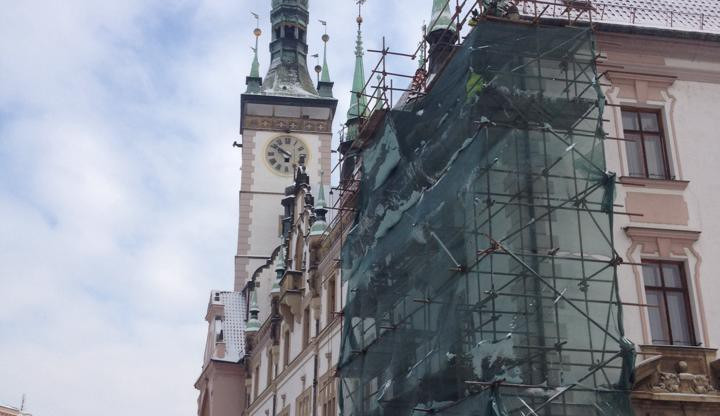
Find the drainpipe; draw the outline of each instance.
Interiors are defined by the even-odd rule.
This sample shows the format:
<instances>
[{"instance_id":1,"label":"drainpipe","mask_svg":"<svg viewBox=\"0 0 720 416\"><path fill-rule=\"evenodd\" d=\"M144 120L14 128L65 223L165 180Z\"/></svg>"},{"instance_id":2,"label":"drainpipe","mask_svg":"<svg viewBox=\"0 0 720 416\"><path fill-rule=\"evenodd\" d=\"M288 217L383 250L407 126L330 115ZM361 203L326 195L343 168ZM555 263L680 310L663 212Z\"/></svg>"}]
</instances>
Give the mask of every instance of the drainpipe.
<instances>
[{"instance_id":1,"label":"drainpipe","mask_svg":"<svg viewBox=\"0 0 720 416\"><path fill-rule=\"evenodd\" d=\"M315 342L314 365L313 388L313 396L312 415L317 416L318 405L317 400L318 402L318 360L319 338L319 332L320 320L316 318L315 322L316 338Z\"/></svg>"}]
</instances>

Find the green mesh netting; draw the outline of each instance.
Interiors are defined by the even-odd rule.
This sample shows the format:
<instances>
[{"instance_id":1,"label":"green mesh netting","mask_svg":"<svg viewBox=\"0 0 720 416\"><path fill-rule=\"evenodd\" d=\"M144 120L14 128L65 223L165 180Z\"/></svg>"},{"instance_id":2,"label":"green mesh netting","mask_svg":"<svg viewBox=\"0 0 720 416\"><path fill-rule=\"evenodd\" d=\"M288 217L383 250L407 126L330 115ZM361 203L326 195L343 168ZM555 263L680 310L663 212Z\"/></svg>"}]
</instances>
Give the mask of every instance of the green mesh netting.
<instances>
[{"instance_id":1,"label":"green mesh netting","mask_svg":"<svg viewBox=\"0 0 720 416\"><path fill-rule=\"evenodd\" d=\"M389 113L362 156L363 167L356 221L342 250L343 275L349 285L340 362L340 399L342 415L630 415L629 392L633 379L634 345L624 338L616 275L619 259L612 242L614 176L606 171L603 148L602 118L604 99L597 83L593 34L584 28L538 26L485 21L473 30L439 77L428 96Z\"/></svg>"}]
</instances>

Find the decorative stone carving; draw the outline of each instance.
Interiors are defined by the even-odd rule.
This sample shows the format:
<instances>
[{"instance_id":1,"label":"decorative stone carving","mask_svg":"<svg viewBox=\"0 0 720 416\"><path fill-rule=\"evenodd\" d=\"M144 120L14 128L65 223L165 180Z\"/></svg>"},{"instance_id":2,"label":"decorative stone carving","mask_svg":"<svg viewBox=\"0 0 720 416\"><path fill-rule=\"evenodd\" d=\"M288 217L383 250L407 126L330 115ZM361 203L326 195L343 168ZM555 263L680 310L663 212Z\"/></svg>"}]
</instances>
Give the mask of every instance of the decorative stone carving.
<instances>
[{"instance_id":1,"label":"decorative stone carving","mask_svg":"<svg viewBox=\"0 0 720 416\"><path fill-rule=\"evenodd\" d=\"M676 393L680 392L680 383L678 375L670 373L660 372L658 375L659 382L651 386L652 391L659 392L663 392Z\"/></svg>"},{"instance_id":2,"label":"decorative stone carving","mask_svg":"<svg viewBox=\"0 0 720 416\"><path fill-rule=\"evenodd\" d=\"M296 118L268 117L266 116L247 116L245 122L246 128L255 129L285 131L290 130L296 132L323 133L331 133L330 129L330 125L327 120L311 120Z\"/></svg>"},{"instance_id":3,"label":"decorative stone carving","mask_svg":"<svg viewBox=\"0 0 720 416\"><path fill-rule=\"evenodd\" d=\"M639 363L636 369L637 380L635 390L636 392L648 391L654 393L672 393L719 396L715 385L718 380L713 380L712 370L714 362L708 366L698 359L703 356L692 349L687 349L687 359L683 358L680 354L684 350L677 347L653 347L657 350L667 350L667 355L657 355ZM691 366L687 360L691 360Z\"/></svg>"}]
</instances>

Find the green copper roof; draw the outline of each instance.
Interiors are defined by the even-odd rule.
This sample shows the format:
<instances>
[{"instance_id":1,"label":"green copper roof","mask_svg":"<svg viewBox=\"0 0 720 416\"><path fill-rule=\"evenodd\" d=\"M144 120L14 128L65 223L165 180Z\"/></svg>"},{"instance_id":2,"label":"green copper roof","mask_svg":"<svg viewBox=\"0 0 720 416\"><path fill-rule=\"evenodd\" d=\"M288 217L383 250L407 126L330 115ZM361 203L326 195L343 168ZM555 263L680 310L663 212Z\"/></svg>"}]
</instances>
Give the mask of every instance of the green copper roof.
<instances>
[{"instance_id":1,"label":"green copper roof","mask_svg":"<svg viewBox=\"0 0 720 416\"><path fill-rule=\"evenodd\" d=\"M257 50L257 44L256 47L252 49L254 52L254 56L251 68L250 77L254 78L258 78L260 77L259 66L258 54Z\"/></svg>"},{"instance_id":2,"label":"green copper roof","mask_svg":"<svg viewBox=\"0 0 720 416\"><path fill-rule=\"evenodd\" d=\"M430 33L439 30L445 30L449 28L453 32L456 30L453 24L451 25L453 14L451 11L453 2L452 0L433 0L432 14L430 22L430 28L427 33Z\"/></svg>"},{"instance_id":3,"label":"green copper roof","mask_svg":"<svg viewBox=\"0 0 720 416\"><path fill-rule=\"evenodd\" d=\"M250 313L250 317L246 325L246 332L257 332L260 328L260 323L258 318L259 310L257 299L257 292L254 287L251 292L250 305L249 311Z\"/></svg>"},{"instance_id":4,"label":"green copper roof","mask_svg":"<svg viewBox=\"0 0 720 416\"><path fill-rule=\"evenodd\" d=\"M307 59L308 55L307 30L309 21L308 0L273 0L270 18L272 27L272 40L270 44L271 59L268 71L261 88L260 94L278 96L285 96L307 98L321 98L308 72Z\"/></svg>"},{"instance_id":5,"label":"green copper roof","mask_svg":"<svg viewBox=\"0 0 720 416\"><path fill-rule=\"evenodd\" d=\"M280 248L276 259L275 266L275 270L277 275L270 293L274 294L280 292L280 287L279 283L286 268L285 251L285 247L283 243Z\"/></svg>"},{"instance_id":6,"label":"green copper roof","mask_svg":"<svg viewBox=\"0 0 720 416\"><path fill-rule=\"evenodd\" d=\"M310 230L309 236L319 236L324 234L327 229L327 225L326 221L322 220L318 220L313 223L313 224Z\"/></svg>"},{"instance_id":7,"label":"green copper roof","mask_svg":"<svg viewBox=\"0 0 720 416\"><path fill-rule=\"evenodd\" d=\"M349 109L347 114L348 120L352 120L364 116L367 108L367 101L365 96L358 93L362 93L365 86L365 78L363 58L363 48L362 35L360 23L362 20L358 17L358 28L355 52L355 66L350 104Z\"/></svg>"},{"instance_id":8,"label":"green copper roof","mask_svg":"<svg viewBox=\"0 0 720 416\"><path fill-rule=\"evenodd\" d=\"M324 186L321 179L319 184L318 193L315 203L314 209L324 209L326 208L326 204ZM321 171L320 175L322 179L322 177L323 173Z\"/></svg>"},{"instance_id":9,"label":"green copper roof","mask_svg":"<svg viewBox=\"0 0 720 416\"><path fill-rule=\"evenodd\" d=\"M315 201L315 211L317 215L317 218L311 227L309 234L311 236L316 236L323 235L327 229L327 225L325 217L325 214L327 210L326 205L324 186L321 179L319 184L317 197ZM320 176L322 179L322 172Z\"/></svg>"},{"instance_id":10,"label":"green copper roof","mask_svg":"<svg viewBox=\"0 0 720 416\"><path fill-rule=\"evenodd\" d=\"M320 81L323 82L331 82L327 60L327 41L324 41L323 63L322 71Z\"/></svg>"}]
</instances>

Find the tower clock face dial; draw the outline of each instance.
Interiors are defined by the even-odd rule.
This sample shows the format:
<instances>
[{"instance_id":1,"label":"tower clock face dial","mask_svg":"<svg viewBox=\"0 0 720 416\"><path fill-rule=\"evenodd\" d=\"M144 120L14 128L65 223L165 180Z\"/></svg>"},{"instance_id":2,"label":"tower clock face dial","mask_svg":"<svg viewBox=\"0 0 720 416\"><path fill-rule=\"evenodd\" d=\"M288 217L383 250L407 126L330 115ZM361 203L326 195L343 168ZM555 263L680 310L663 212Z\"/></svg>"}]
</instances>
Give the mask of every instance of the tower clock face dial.
<instances>
[{"instance_id":1,"label":"tower clock face dial","mask_svg":"<svg viewBox=\"0 0 720 416\"><path fill-rule=\"evenodd\" d=\"M266 147L265 152L265 161L272 172L281 176L292 176L296 167L302 165L307 166L310 154L308 146L300 139L289 135L285 135L274 138L270 141Z\"/></svg>"}]
</instances>

